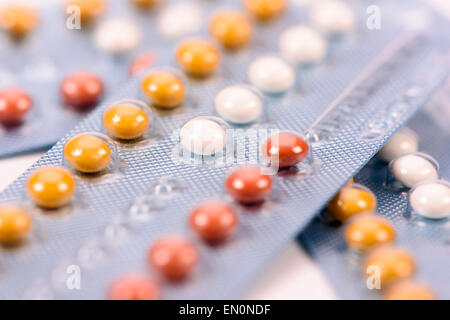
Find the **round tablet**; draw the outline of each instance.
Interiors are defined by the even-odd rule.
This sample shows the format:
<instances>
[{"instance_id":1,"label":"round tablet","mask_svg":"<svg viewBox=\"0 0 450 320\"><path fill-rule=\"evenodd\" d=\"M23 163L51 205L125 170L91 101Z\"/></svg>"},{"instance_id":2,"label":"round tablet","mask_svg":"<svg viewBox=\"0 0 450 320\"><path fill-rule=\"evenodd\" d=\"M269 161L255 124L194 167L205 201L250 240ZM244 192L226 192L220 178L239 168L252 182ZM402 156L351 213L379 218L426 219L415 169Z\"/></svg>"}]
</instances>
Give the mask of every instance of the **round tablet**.
<instances>
[{"instance_id":1,"label":"round tablet","mask_svg":"<svg viewBox=\"0 0 450 320\"><path fill-rule=\"evenodd\" d=\"M129 140L136 139L142 136L149 127L149 118L146 112L139 106L129 103L122 103L108 108L104 114L103 119L103 125L107 132L112 136L119 139Z\"/></svg>"},{"instance_id":2,"label":"round tablet","mask_svg":"<svg viewBox=\"0 0 450 320\"><path fill-rule=\"evenodd\" d=\"M10 244L18 242L25 238L30 232L32 228L32 221L29 215L25 211L18 207L8 205L0 206L0 244Z\"/></svg>"},{"instance_id":3,"label":"round tablet","mask_svg":"<svg viewBox=\"0 0 450 320\"><path fill-rule=\"evenodd\" d=\"M390 286L384 296L384 300L436 300L437 298L435 294L428 286L415 282L408 280L404 280L406 281L401 281Z\"/></svg>"},{"instance_id":4,"label":"round tablet","mask_svg":"<svg viewBox=\"0 0 450 320\"><path fill-rule=\"evenodd\" d=\"M411 277L414 273L416 268L414 260L409 253L402 249L387 245L385 246L377 247L368 255L364 263L364 275L370 266L375 266L379 268L380 274L380 284L383 289L393 282Z\"/></svg>"},{"instance_id":5,"label":"round tablet","mask_svg":"<svg viewBox=\"0 0 450 320\"><path fill-rule=\"evenodd\" d=\"M285 56L290 60L298 64L310 64L319 62L325 57L327 50L327 43L320 33L311 28L304 26L295 26L287 29L281 33L278 44L281 52Z\"/></svg>"},{"instance_id":6,"label":"round tablet","mask_svg":"<svg viewBox=\"0 0 450 320\"><path fill-rule=\"evenodd\" d=\"M69 171L61 167L45 167L35 171L30 177L27 184L27 190L30 197L36 204L42 207L51 209L61 207L70 202L75 192L75 179Z\"/></svg>"},{"instance_id":7,"label":"round tablet","mask_svg":"<svg viewBox=\"0 0 450 320\"><path fill-rule=\"evenodd\" d=\"M229 238L236 231L238 223L238 218L236 212L230 207L220 202L207 202L197 207L190 213L189 222L192 229L205 241L211 243L217 243L222 242Z\"/></svg>"},{"instance_id":8,"label":"round tablet","mask_svg":"<svg viewBox=\"0 0 450 320\"><path fill-rule=\"evenodd\" d=\"M223 10L214 14L211 18L209 24L209 30L212 36L214 37L226 47L231 49L235 49L246 45L250 40L252 33L252 25L247 17L238 11L228 10Z\"/></svg>"},{"instance_id":9,"label":"round tablet","mask_svg":"<svg viewBox=\"0 0 450 320\"><path fill-rule=\"evenodd\" d=\"M444 184L435 182L437 183L427 183L421 184L414 188L409 195L409 202L412 209L415 213L430 219L441 219L450 216L450 187Z\"/></svg>"},{"instance_id":10,"label":"round tablet","mask_svg":"<svg viewBox=\"0 0 450 320\"><path fill-rule=\"evenodd\" d=\"M361 251L366 251L377 245L393 242L396 236L395 230L391 223L384 219L383 218L371 215L360 215L352 219L346 228L345 233L345 239L348 247Z\"/></svg>"},{"instance_id":11,"label":"round tablet","mask_svg":"<svg viewBox=\"0 0 450 320\"><path fill-rule=\"evenodd\" d=\"M79 135L72 138L64 145L64 156L67 162L75 169L84 173L95 173L104 170L110 162L111 158L111 151L107 143L102 139L93 135L83 134L84 135Z\"/></svg>"},{"instance_id":12,"label":"round tablet","mask_svg":"<svg viewBox=\"0 0 450 320\"><path fill-rule=\"evenodd\" d=\"M179 64L189 73L194 76L206 76L212 74L218 68L220 61L220 55L218 50L208 41L200 39L188 39L179 44L176 50L176 58Z\"/></svg>"},{"instance_id":13,"label":"round tablet","mask_svg":"<svg viewBox=\"0 0 450 320\"><path fill-rule=\"evenodd\" d=\"M86 109L91 107L98 103L103 93L104 89L102 80L94 73L87 71L79 71L71 74L64 79L61 85L60 91L63 99L66 104L75 109L80 110Z\"/></svg>"},{"instance_id":14,"label":"round tablet","mask_svg":"<svg viewBox=\"0 0 450 320\"><path fill-rule=\"evenodd\" d=\"M134 59L132 61L130 65L129 72L130 76L135 76L139 74L145 70L149 67L156 61L157 57L155 53L153 52L147 52L138 56Z\"/></svg>"},{"instance_id":15,"label":"round tablet","mask_svg":"<svg viewBox=\"0 0 450 320\"><path fill-rule=\"evenodd\" d=\"M356 19L353 9L345 2L338 0L326 0L324 1L318 1L312 5L310 13L310 19L315 26L324 32L331 34L341 34L347 32L353 28Z\"/></svg>"},{"instance_id":16,"label":"round tablet","mask_svg":"<svg viewBox=\"0 0 450 320\"><path fill-rule=\"evenodd\" d=\"M204 118L194 118L184 124L180 131L180 140L183 147L192 153L200 155L211 155L221 153L225 147L226 139L226 132L217 122Z\"/></svg>"},{"instance_id":17,"label":"round tablet","mask_svg":"<svg viewBox=\"0 0 450 320\"><path fill-rule=\"evenodd\" d=\"M271 176L262 174L261 169L254 167L246 167L235 170L226 178L225 185L226 191L234 198L238 201L245 204L257 203L263 201L272 191L272 186L273 184Z\"/></svg>"},{"instance_id":18,"label":"round tablet","mask_svg":"<svg viewBox=\"0 0 450 320\"><path fill-rule=\"evenodd\" d=\"M267 20L275 17L284 11L286 6L286 0L244 0L244 5L248 12L255 16L258 20Z\"/></svg>"},{"instance_id":19,"label":"round tablet","mask_svg":"<svg viewBox=\"0 0 450 320\"><path fill-rule=\"evenodd\" d=\"M376 199L374 195L368 191L361 189L351 185L346 185L338 192L328 204L327 209L330 216L339 221L343 222L355 215L363 213L371 213L375 212L376 208Z\"/></svg>"},{"instance_id":20,"label":"round tablet","mask_svg":"<svg viewBox=\"0 0 450 320\"><path fill-rule=\"evenodd\" d=\"M215 99L215 107L218 114L227 121L238 124L244 124L256 121L262 115L262 101L261 97L248 87L236 85L234 86L229 86L221 90L217 95Z\"/></svg>"},{"instance_id":21,"label":"round tablet","mask_svg":"<svg viewBox=\"0 0 450 320\"><path fill-rule=\"evenodd\" d=\"M412 188L417 184L423 182L431 181L437 179L438 175L436 167L429 160L424 157L417 154L408 154L395 159L390 163L391 171L395 179L397 180L407 187Z\"/></svg>"},{"instance_id":22,"label":"round tablet","mask_svg":"<svg viewBox=\"0 0 450 320\"><path fill-rule=\"evenodd\" d=\"M154 6L164 1L162 0L131 0L131 2L140 7L145 8L149 8Z\"/></svg>"},{"instance_id":23,"label":"round tablet","mask_svg":"<svg viewBox=\"0 0 450 320\"><path fill-rule=\"evenodd\" d=\"M196 32L201 26L202 22L204 19L202 9L199 3L183 1L184 2L176 2L170 3L162 8L157 17L157 27L159 32L166 37L171 38L179 37Z\"/></svg>"},{"instance_id":24,"label":"round tablet","mask_svg":"<svg viewBox=\"0 0 450 320\"><path fill-rule=\"evenodd\" d=\"M300 137L292 133L281 133L270 138L265 144L262 149L263 156L273 164L274 164L281 168L286 167L293 166L305 160L308 154L309 149L308 145L306 141Z\"/></svg>"},{"instance_id":25,"label":"round tablet","mask_svg":"<svg viewBox=\"0 0 450 320\"><path fill-rule=\"evenodd\" d=\"M295 74L292 67L279 57L267 55L268 56L261 56L255 59L250 65L248 69L248 76L251 83L265 92L275 94L284 92L292 87L295 81Z\"/></svg>"},{"instance_id":26,"label":"round tablet","mask_svg":"<svg viewBox=\"0 0 450 320\"><path fill-rule=\"evenodd\" d=\"M134 21L126 19L117 19L107 20L98 26L94 33L94 40L97 47L106 52L114 54L125 54L137 47L141 39L141 32L138 25Z\"/></svg>"},{"instance_id":27,"label":"round tablet","mask_svg":"<svg viewBox=\"0 0 450 320\"><path fill-rule=\"evenodd\" d=\"M394 134L390 139L381 149L376 156L387 162L389 162L396 158L409 153L417 152L418 148L418 141L417 136L408 129L402 128Z\"/></svg>"},{"instance_id":28,"label":"round tablet","mask_svg":"<svg viewBox=\"0 0 450 320\"><path fill-rule=\"evenodd\" d=\"M164 71L156 71L148 74L144 77L141 83L142 92L151 102L154 106L162 108L173 108L178 106L184 102L186 98L186 89L182 80L172 73Z\"/></svg>"},{"instance_id":29,"label":"round tablet","mask_svg":"<svg viewBox=\"0 0 450 320\"><path fill-rule=\"evenodd\" d=\"M29 94L22 89L14 88L7 88L0 91L0 123L7 126L10 125L17 125L23 122L25 117L33 107L33 101Z\"/></svg>"},{"instance_id":30,"label":"round tablet","mask_svg":"<svg viewBox=\"0 0 450 320\"><path fill-rule=\"evenodd\" d=\"M199 255L195 246L190 242L182 237L174 236L167 236L155 242L149 251L148 259L150 264L167 279L173 281L178 281L183 280L191 274L198 263Z\"/></svg>"},{"instance_id":31,"label":"round tablet","mask_svg":"<svg viewBox=\"0 0 450 320\"><path fill-rule=\"evenodd\" d=\"M26 36L29 33L36 28L38 21L38 15L36 11L31 7L23 4L9 4L0 9L0 24L5 31L9 33L12 37L19 38Z\"/></svg>"},{"instance_id":32,"label":"round tablet","mask_svg":"<svg viewBox=\"0 0 450 320\"><path fill-rule=\"evenodd\" d=\"M71 6L75 6L79 8L80 12L80 19L83 24L88 24L101 15L102 15L105 10L106 4L106 0L67 0L67 10Z\"/></svg>"},{"instance_id":33,"label":"round tablet","mask_svg":"<svg viewBox=\"0 0 450 320\"><path fill-rule=\"evenodd\" d=\"M109 300L160 300L160 290L159 286L146 275L137 273L135 274L128 274L119 278L113 282L109 290Z\"/></svg>"}]
</instances>

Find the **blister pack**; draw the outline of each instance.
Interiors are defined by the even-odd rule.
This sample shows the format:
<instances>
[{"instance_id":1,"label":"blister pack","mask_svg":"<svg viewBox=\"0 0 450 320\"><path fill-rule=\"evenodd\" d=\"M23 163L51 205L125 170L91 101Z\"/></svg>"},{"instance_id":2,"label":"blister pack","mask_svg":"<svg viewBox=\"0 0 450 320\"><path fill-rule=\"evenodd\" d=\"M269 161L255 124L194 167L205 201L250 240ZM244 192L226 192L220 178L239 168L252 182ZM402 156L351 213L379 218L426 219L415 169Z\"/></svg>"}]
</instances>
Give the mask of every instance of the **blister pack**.
<instances>
[{"instance_id":1,"label":"blister pack","mask_svg":"<svg viewBox=\"0 0 450 320\"><path fill-rule=\"evenodd\" d=\"M392 223L397 233L395 245L407 250L415 262L415 277L407 273L407 277L411 277L421 285L427 285L438 298L447 300L450 296L449 285L450 279L446 271L450 265L449 252L450 228L448 217L450 210L448 203L450 196L448 181L450 177L450 155L447 147L450 142L449 127L449 94L450 82L434 96L423 110L416 115L406 125L416 133L419 142L418 153L411 153L393 160L389 166L380 157L372 159L355 177L355 182L362 184L373 192L377 200L377 213ZM389 282L386 286L382 281L378 287L373 284L373 270L365 270L364 256L354 252L346 243L345 236L349 234L344 225L331 225L322 219L317 218L300 234L299 239L321 265L340 296L347 299L358 299L363 298L372 299L388 295L384 289L389 288ZM391 179L391 172L397 173L398 168L407 168L399 160L405 162L406 157L418 156L431 161L438 169L439 184L432 181L422 183L411 189L398 187ZM398 292L395 288L387 292ZM401 134L409 132L402 129ZM436 206L432 211L430 205ZM431 201L430 196L434 197Z\"/></svg>"},{"instance_id":2,"label":"blister pack","mask_svg":"<svg viewBox=\"0 0 450 320\"><path fill-rule=\"evenodd\" d=\"M311 8L292 2L282 18L267 24L253 23L254 37L248 46L236 51L217 50L210 42L192 40L168 47L158 63L120 89L59 142L29 170L0 195L1 203L19 203L32 217L35 225L34 232L19 246L3 250L0 261L4 273L0 280L0 296L4 298L104 298L115 279L131 272L138 272L155 280L163 298L235 298L285 243L293 238L347 180L355 174L444 81L448 74L447 39L444 31L447 24L419 2L403 1L378 1L384 17L382 28L373 30L366 27L366 3L351 1L356 17L354 29L340 37L330 37L328 53L320 63L295 69L275 49L281 33L289 26L308 22ZM237 117L228 111L226 105L232 106L237 90L242 90L249 107ZM406 24L404 15L411 11L429 15L428 27L420 28ZM64 189L55 198L42 192L50 175L64 181ZM172 84L169 100L163 91L150 89L158 86L161 79ZM207 16L220 9L214 1L203 6ZM285 138L293 143L286 153L276 150ZM190 72L210 76L201 78L182 75L182 67ZM241 10L241 1L228 1L226 7ZM123 114L132 114L132 120L125 126L120 120ZM213 213L223 218L208 230ZM228 238L219 245L208 244L217 238ZM196 36L208 39L207 30L203 28ZM78 282L67 275L82 272ZM206 52L208 59L192 59ZM233 89L235 93L228 96L223 88Z\"/></svg>"}]
</instances>

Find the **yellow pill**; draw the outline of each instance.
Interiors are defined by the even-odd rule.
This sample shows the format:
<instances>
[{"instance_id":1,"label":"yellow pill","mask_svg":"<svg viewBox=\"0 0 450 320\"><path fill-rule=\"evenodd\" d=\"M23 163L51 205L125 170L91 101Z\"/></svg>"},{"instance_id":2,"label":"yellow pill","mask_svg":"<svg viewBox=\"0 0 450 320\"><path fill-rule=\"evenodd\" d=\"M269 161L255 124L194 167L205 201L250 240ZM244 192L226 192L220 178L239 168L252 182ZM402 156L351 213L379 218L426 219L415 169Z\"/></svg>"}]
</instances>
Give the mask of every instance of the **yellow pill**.
<instances>
[{"instance_id":1,"label":"yellow pill","mask_svg":"<svg viewBox=\"0 0 450 320\"><path fill-rule=\"evenodd\" d=\"M8 205L0 207L0 243L5 244L10 244L21 241L24 237L28 235L32 227L32 221L29 215L23 210L17 207Z\"/></svg>"},{"instance_id":2,"label":"yellow pill","mask_svg":"<svg viewBox=\"0 0 450 320\"><path fill-rule=\"evenodd\" d=\"M244 7L253 15L260 20L266 20L271 19L278 15L285 10L286 6L286 0L244 0Z\"/></svg>"},{"instance_id":3,"label":"yellow pill","mask_svg":"<svg viewBox=\"0 0 450 320\"><path fill-rule=\"evenodd\" d=\"M211 74L218 68L220 61L219 51L208 41L200 39L188 39L179 44L176 50L176 58L178 62L185 70L187 72L194 76L198 76L203 77Z\"/></svg>"},{"instance_id":4,"label":"yellow pill","mask_svg":"<svg viewBox=\"0 0 450 320\"><path fill-rule=\"evenodd\" d=\"M409 253L402 249L386 245L386 246L377 247L369 254L364 263L364 275L379 273L381 287L384 288L393 282L411 277L415 271L415 263L412 257Z\"/></svg>"},{"instance_id":5,"label":"yellow pill","mask_svg":"<svg viewBox=\"0 0 450 320\"><path fill-rule=\"evenodd\" d=\"M102 15L105 10L106 4L106 0L67 0L67 10L69 10L71 6L75 6L79 8L81 22L88 24L101 15ZM74 11L67 11L72 14Z\"/></svg>"},{"instance_id":6,"label":"yellow pill","mask_svg":"<svg viewBox=\"0 0 450 320\"><path fill-rule=\"evenodd\" d=\"M384 297L385 300L433 300L437 299L435 294L428 286L418 283L411 281L405 280L407 281L402 281L394 284L390 286Z\"/></svg>"},{"instance_id":7,"label":"yellow pill","mask_svg":"<svg viewBox=\"0 0 450 320\"><path fill-rule=\"evenodd\" d=\"M28 6L21 4L10 4L0 9L0 22L2 26L11 36L15 37L20 38L27 35L31 31L35 29L38 22L38 16L35 10Z\"/></svg>"},{"instance_id":8,"label":"yellow pill","mask_svg":"<svg viewBox=\"0 0 450 320\"><path fill-rule=\"evenodd\" d=\"M211 19L209 25L210 33L227 48L234 49L246 45L250 40L252 33L252 27L248 18L238 11L224 10L214 14Z\"/></svg>"},{"instance_id":9,"label":"yellow pill","mask_svg":"<svg viewBox=\"0 0 450 320\"><path fill-rule=\"evenodd\" d=\"M112 136L119 139L130 140L141 137L149 127L149 117L142 108L132 104L119 104L108 109L105 113L103 119L103 124L107 132Z\"/></svg>"},{"instance_id":10,"label":"yellow pill","mask_svg":"<svg viewBox=\"0 0 450 320\"><path fill-rule=\"evenodd\" d=\"M376 200L374 196L367 191L351 186L344 186L334 197L329 203L327 209L330 216L339 221L342 222L346 221L349 218L357 214L364 213L370 213L376 211Z\"/></svg>"},{"instance_id":11,"label":"yellow pill","mask_svg":"<svg viewBox=\"0 0 450 320\"><path fill-rule=\"evenodd\" d=\"M111 158L111 152L107 143L102 139L93 135L83 134L84 135L79 135L72 138L64 145L64 155L67 162L75 169L84 173L95 173L104 170L110 162Z\"/></svg>"},{"instance_id":12,"label":"yellow pill","mask_svg":"<svg viewBox=\"0 0 450 320\"><path fill-rule=\"evenodd\" d=\"M71 201L75 191L75 180L71 173L67 170L61 167L47 167L36 170L31 176L28 181L27 186L28 193L31 199L38 205L45 208L57 208L65 205Z\"/></svg>"},{"instance_id":13,"label":"yellow pill","mask_svg":"<svg viewBox=\"0 0 450 320\"><path fill-rule=\"evenodd\" d=\"M141 87L144 94L151 102L154 106L162 108L173 108L178 106L183 103L186 97L186 91L184 83L176 76L169 72L159 71L149 73L142 81Z\"/></svg>"},{"instance_id":14,"label":"yellow pill","mask_svg":"<svg viewBox=\"0 0 450 320\"><path fill-rule=\"evenodd\" d=\"M396 236L395 230L391 223L384 219L383 218L371 215L359 215L352 220L346 228L345 237L348 247L362 251L366 251L377 245L389 243L393 242Z\"/></svg>"}]
</instances>

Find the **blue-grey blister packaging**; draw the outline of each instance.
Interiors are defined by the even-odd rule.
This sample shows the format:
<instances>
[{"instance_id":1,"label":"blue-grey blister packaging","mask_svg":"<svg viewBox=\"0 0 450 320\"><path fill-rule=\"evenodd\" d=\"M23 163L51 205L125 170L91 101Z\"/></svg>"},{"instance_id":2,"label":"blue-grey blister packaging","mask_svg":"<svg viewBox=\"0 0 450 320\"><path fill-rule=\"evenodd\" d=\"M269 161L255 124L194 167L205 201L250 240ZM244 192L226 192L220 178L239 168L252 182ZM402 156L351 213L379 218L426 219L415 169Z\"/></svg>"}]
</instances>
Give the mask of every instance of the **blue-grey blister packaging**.
<instances>
[{"instance_id":1,"label":"blue-grey blister packaging","mask_svg":"<svg viewBox=\"0 0 450 320\"><path fill-rule=\"evenodd\" d=\"M268 129L297 131L307 138L311 146L311 162L307 165L280 171L274 178L274 191L263 204L252 206L239 205L226 195L224 184L227 174L236 166L258 163L259 139L249 139L244 130L236 131L235 142L244 152L230 162L212 161L217 159L179 159L177 135L181 126L193 117L214 115L214 97L226 85L248 83L246 72L248 64L256 57L265 53L274 53L280 32L288 26L301 22L307 23L307 7L293 3L283 17L269 24L255 24L255 38L247 48L236 52L221 51L222 63L217 73L205 79L188 79L188 98L183 105L171 111L154 110L157 116L152 125L158 128L157 134L138 145L117 143L117 169L101 179L93 179L77 174L77 197L69 207L53 212L46 212L32 204L25 191L25 184L31 173L39 167L64 164L63 147L70 138L81 132L103 132L102 116L109 103L103 104L60 141L28 171L1 194L2 202L19 202L26 206L36 221L35 241L30 241L20 248L2 251L1 265L5 275L0 278L0 297L17 298L101 299L106 297L110 282L127 272L143 272L152 276L161 284L164 299L193 299L236 298L283 246L297 234L347 180L360 170L397 129L425 103L433 92L441 86L448 74L448 58L445 54L449 36L443 33L448 24L418 2L404 1L378 1L383 13L382 29L366 28L366 2L352 1L358 20L356 29L347 35L330 40L330 51L324 61L316 66L296 69L297 84L283 95L266 95L265 100L265 117L250 127L252 133L263 138ZM173 285L160 278L148 264L148 249L160 237L173 234L183 236L195 244L200 253L198 268L185 283ZM220 199L230 204L239 213L240 225L234 238L220 246L214 247L203 244L190 229L187 220L190 210L207 199ZM124 99L143 99L140 87L140 79L136 78L107 98L108 102ZM405 24L404 15L411 10L430 15L430 27L423 29ZM173 54L175 47L173 42L154 68L166 66L177 67ZM76 269L81 271L81 286L68 286L67 279ZM214 1L202 6L208 15L220 7ZM196 36L208 37L206 23ZM240 7L240 1L229 1L225 7Z\"/></svg>"}]
</instances>

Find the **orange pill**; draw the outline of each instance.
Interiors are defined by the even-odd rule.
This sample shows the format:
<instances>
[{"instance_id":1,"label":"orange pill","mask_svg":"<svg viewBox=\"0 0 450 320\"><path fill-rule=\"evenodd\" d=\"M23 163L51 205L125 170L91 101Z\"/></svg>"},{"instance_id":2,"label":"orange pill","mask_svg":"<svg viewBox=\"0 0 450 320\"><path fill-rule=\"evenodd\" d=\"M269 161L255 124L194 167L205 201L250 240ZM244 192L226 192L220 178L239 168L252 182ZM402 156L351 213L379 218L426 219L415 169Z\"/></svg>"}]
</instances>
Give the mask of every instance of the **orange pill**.
<instances>
[{"instance_id":1,"label":"orange pill","mask_svg":"<svg viewBox=\"0 0 450 320\"><path fill-rule=\"evenodd\" d=\"M245 167L236 170L228 176L225 183L225 187L228 193L238 201L247 204L260 202L272 192L272 178L268 175L262 174L260 169L255 167Z\"/></svg>"},{"instance_id":2,"label":"orange pill","mask_svg":"<svg viewBox=\"0 0 450 320\"><path fill-rule=\"evenodd\" d=\"M384 219L383 218L371 215L359 215L350 221L350 222L345 231L345 237L348 247L362 251L366 251L377 245L389 243L393 242L396 236L395 230L391 223Z\"/></svg>"},{"instance_id":3,"label":"orange pill","mask_svg":"<svg viewBox=\"0 0 450 320\"><path fill-rule=\"evenodd\" d=\"M23 4L10 4L0 9L0 23L4 30L5 30L12 36L16 38L20 38L25 36L33 30L35 29L38 22L38 16L36 12L33 8Z\"/></svg>"},{"instance_id":4,"label":"orange pill","mask_svg":"<svg viewBox=\"0 0 450 320\"><path fill-rule=\"evenodd\" d=\"M102 139L93 135L83 134L84 135L79 135L72 138L64 145L64 155L67 162L75 169L84 173L93 173L102 171L107 167L111 159L111 151L107 143Z\"/></svg>"},{"instance_id":5,"label":"orange pill","mask_svg":"<svg viewBox=\"0 0 450 320\"><path fill-rule=\"evenodd\" d=\"M27 186L28 193L31 199L38 205L45 208L57 208L65 205L70 202L75 192L75 179L69 171L61 167L46 167L37 170L32 174L28 181Z\"/></svg>"},{"instance_id":6,"label":"orange pill","mask_svg":"<svg viewBox=\"0 0 450 320\"><path fill-rule=\"evenodd\" d=\"M208 41L200 39L188 39L179 44L176 50L176 58L178 62L185 70L187 72L194 76L199 76L201 77L209 75L216 71L219 65L220 59L219 51Z\"/></svg>"},{"instance_id":7,"label":"orange pill","mask_svg":"<svg viewBox=\"0 0 450 320\"><path fill-rule=\"evenodd\" d=\"M24 237L28 235L31 230L32 226L32 221L29 215L25 211L20 208L13 206L7 205L0 207L0 243L5 244L10 244L15 243L21 241Z\"/></svg>"},{"instance_id":8,"label":"orange pill","mask_svg":"<svg viewBox=\"0 0 450 320\"><path fill-rule=\"evenodd\" d=\"M109 293L109 300L160 300L160 289L158 285L147 276L142 274L128 274L114 281L110 288Z\"/></svg>"},{"instance_id":9,"label":"orange pill","mask_svg":"<svg viewBox=\"0 0 450 320\"><path fill-rule=\"evenodd\" d=\"M328 204L327 208L329 213L331 217L341 222L345 221L349 218L357 214L364 213L373 213L376 209L376 199L374 195L367 191L358 188L354 186L349 185L341 188L341 189Z\"/></svg>"},{"instance_id":10,"label":"orange pill","mask_svg":"<svg viewBox=\"0 0 450 320\"><path fill-rule=\"evenodd\" d=\"M152 7L164 1L162 0L131 0L131 2L138 6L143 8L147 8Z\"/></svg>"},{"instance_id":11,"label":"orange pill","mask_svg":"<svg viewBox=\"0 0 450 320\"><path fill-rule=\"evenodd\" d=\"M151 102L154 106L162 108L173 108L178 106L183 103L186 97L186 91L184 83L176 76L170 72L160 71L150 73L143 78L141 85L142 90L145 95Z\"/></svg>"},{"instance_id":12,"label":"orange pill","mask_svg":"<svg viewBox=\"0 0 450 320\"><path fill-rule=\"evenodd\" d=\"M191 228L205 241L211 243L217 243L225 241L228 238L235 232L238 224L238 218L236 212L228 206L220 202L207 202L195 208L190 214L189 221Z\"/></svg>"},{"instance_id":13,"label":"orange pill","mask_svg":"<svg viewBox=\"0 0 450 320\"><path fill-rule=\"evenodd\" d=\"M104 13L106 5L106 0L68 0L66 8L71 15L74 12L69 10L71 6L75 6L79 8L81 22L87 24L91 22L98 17Z\"/></svg>"},{"instance_id":14,"label":"orange pill","mask_svg":"<svg viewBox=\"0 0 450 320\"><path fill-rule=\"evenodd\" d=\"M252 33L252 27L248 18L238 11L224 10L214 14L210 20L209 27L210 33L227 48L234 49L246 45L250 40Z\"/></svg>"},{"instance_id":15,"label":"orange pill","mask_svg":"<svg viewBox=\"0 0 450 320\"><path fill-rule=\"evenodd\" d=\"M175 236L168 236L158 240L149 250L148 259L150 265L151 265L166 278L171 281L180 281L186 279L192 272L195 267L198 263L199 255L197 250L193 244L181 237Z\"/></svg>"},{"instance_id":16,"label":"orange pill","mask_svg":"<svg viewBox=\"0 0 450 320\"><path fill-rule=\"evenodd\" d=\"M377 247L369 254L364 263L364 274L371 274L379 271L380 283L383 289L393 282L411 277L415 271L415 263L412 257L409 253L402 249L386 245L386 246Z\"/></svg>"},{"instance_id":17,"label":"orange pill","mask_svg":"<svg viewBox=\"0 0 450 320\"><path fill-rule=\"evenodd\" d=\"M280 14L285 10L286 6L286 0L244 0L244 6L247 10L249 12L253 15L260 20L266 20L271 19Z\"/></svg>"},{"instance_id":18,"label":"orange pill","mask_svg":"<svg viewBox=\"0 0 450 320\"><path fill-rule=\"evenodd\" d=\"M385 300L436 300L437 298L434 292L427 286L413 281L405 280L406 281L401 281L390 286L384 297Z\"/></svg>"},{"instance_id":19,"label":"orange pill","mask_svg":"<svg viewBox=\"0 0 450 320\"><path fill-rule=\"evenodd\" d=\"M112 136L119 139L132 140L141 137L149 127L149 117L143 109L136 105L131 104L120 104L107 109L103 117L103 125L107 132Z\"/></svg>"},{"instance_id":20,"label":"orange pill","mask_svg":"<svg viewBox=\"0 0 450 320\"><path fill-rule=\"evenodd\" d=\"M263 147L262 150L264 157L272 162L282 168L292 166L297 164L303 161L307 157L309 149L307 142L298 136L294 134L290 133L282 133L270 138Z\"/></svg>"}]
</instances>

